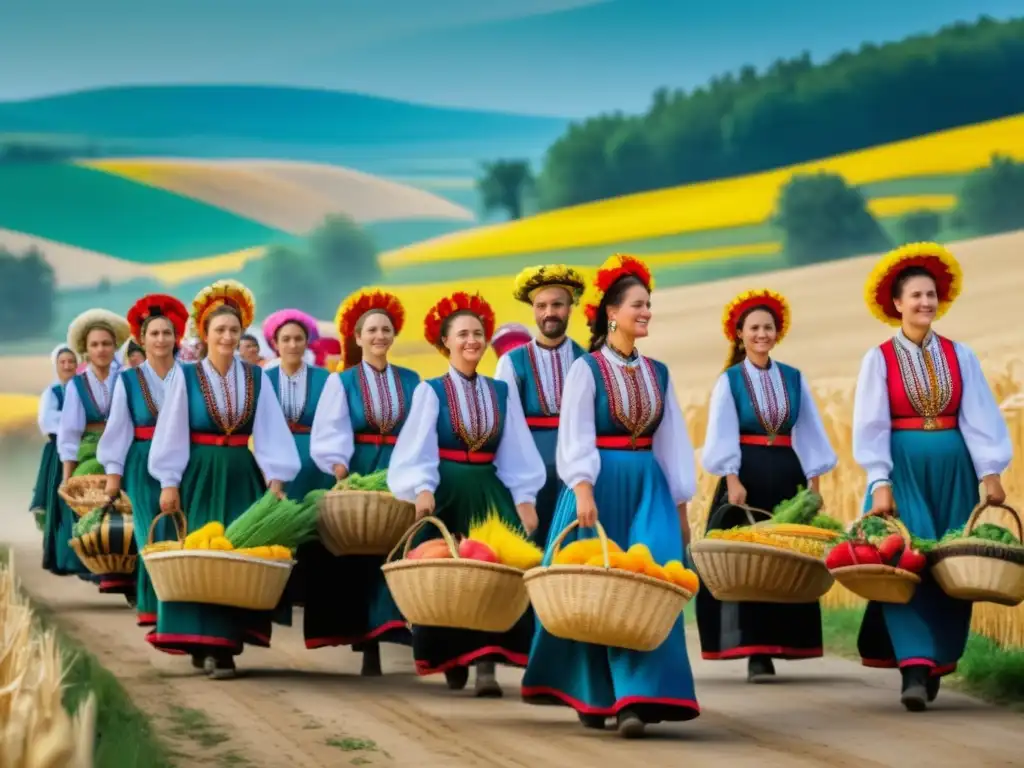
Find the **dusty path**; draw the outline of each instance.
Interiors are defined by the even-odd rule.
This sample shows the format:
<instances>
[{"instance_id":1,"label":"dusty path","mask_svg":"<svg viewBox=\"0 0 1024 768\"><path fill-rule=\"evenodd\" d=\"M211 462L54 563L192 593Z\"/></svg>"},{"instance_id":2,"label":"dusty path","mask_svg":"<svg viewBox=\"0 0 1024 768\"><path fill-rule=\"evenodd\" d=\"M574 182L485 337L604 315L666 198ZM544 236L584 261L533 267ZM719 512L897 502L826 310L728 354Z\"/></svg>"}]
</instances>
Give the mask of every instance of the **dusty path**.
<instances>
[{"instance_id":1,"label":"dusty path","mask_svg":"<svg viewBox=\"0 0 1024 768\"><path fill-rule=\"evenodd\" d=\"M932 768L953 765L1020 766L1024 749L1024 717L945 691L935 709L923 715L904 714L895 697L893 673L867 670L844 660L826 659L781 666L779 683L753 688L744 683L741 664L711 664L693 659L703 715L692 723L657 725L644 743L620 741L613 733L584 732L568 709L529 707L517 701L519 675L508 669L500 677L507 690L505 700L480 700L447 691L439 680L416 678L407 650L385 651L386 678L369 682L358 677L358 656L343 648L308 652L301 645L301 631L276 627L273 650L246 650L239 667L249 673L232 682L211 682L191 671L188 661L150 651L127 606L117 598L101 596L81 581L55 578L40 569L37 536L28 515L16 512L25 507L25 493L2 493L2 538L13 544L18 572L27 591L53 611L62 625L116 673L179 756L179 766L259 766L263 768L311 768L315 766L389 765L431 768L587 768L612 765L622 768L685 765L689 768L722 767Z\"/></svg>"}]
</instances>

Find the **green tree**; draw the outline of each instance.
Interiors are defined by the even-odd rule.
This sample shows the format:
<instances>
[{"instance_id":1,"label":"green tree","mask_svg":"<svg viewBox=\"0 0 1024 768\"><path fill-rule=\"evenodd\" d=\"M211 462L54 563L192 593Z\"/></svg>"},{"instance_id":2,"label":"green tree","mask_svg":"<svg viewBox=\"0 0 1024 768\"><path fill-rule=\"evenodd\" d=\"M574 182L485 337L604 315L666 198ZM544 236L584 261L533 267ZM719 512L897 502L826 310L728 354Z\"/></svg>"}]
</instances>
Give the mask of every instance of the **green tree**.
<instances>
[{"instance_id":1,"label":"green tree","mask_svg":"<svg viewBox=\"0 0 1024 768\"><path fill-rule=\"evenodd\" d=\"M805 265L884 250L890 246L888 237L869 211L865 199L858 189L849 186L841 176L822 172L816 174L794 175L780 192L774 224L783 230L785 253L793 265Z\"/></svg>"},{"instance_id":2,"label":"green tree","mask_svg":"<svg viewBox=\"0 0 1024 768\"><path fill-rule=\"evenodd\" d=\"M56 290L54 270L37 248L31 248L19 255L0 247L0 339L5 341L47 335L53 323Z\"/></svg>"},{"instance_id":3,"label":"green tree","mask_svg":"<svg viewBox=\"0 0 1024 768\"><path fill-rule=\"evenodd\" d=\"M923 242L930 242L936 240L942 228L942 217L940 213L931 210L924 209L909 212L900 218L899 225L899 232L904 243Z\"/></svg>"},{"instance_id":4,"label":"green tree","mask_svg":"<svg viewBox=\"0 0 1024 768\"><path fill-rule=\"evenodd\" d=\"M1006 156L994 155L989 166L975 171L966 178L960 193L956 217L968 230L980 235L991 234L1024 228L1024 163L1019 163Z\"/></svg>"},{"instance_id":5,"label":"green tree","mask_svg":"<svg viewBox=\"0 0 1024 768\"><path fill-rule=\"evenodd\" d=\"M499 160L482 163L482 175L477 181L477 187L485 213L504 212L513 220L522 218L525 197L533 190L534 178L528 162L524 160Z\"/></svg>"},{"instance_id":6,"label":"green tree","mask_svg":"<svg viewBox=\"0 0 1024 768\"><path fill-rule=\"evenodd\" d=\"M306 307L310 298L317 295L320 289L318 285L322 280L311 266L308 255L292 247L281 245L270 245L260 262L260 284L263 288L259 303L261 314L287 308Z\"/></svg>"}]
</instances>

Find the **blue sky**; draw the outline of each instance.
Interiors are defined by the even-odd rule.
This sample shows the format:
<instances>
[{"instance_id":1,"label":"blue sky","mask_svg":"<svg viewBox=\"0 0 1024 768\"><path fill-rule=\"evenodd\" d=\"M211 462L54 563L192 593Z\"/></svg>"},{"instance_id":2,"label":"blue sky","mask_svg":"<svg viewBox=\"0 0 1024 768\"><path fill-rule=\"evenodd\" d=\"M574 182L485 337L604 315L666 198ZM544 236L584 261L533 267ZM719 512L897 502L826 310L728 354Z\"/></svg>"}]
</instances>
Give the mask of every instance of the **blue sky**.
<instances>
[{"instance_id":1,"label":"blue sky","mask_svg":"<svg viewBox=\"0 0 1024 768\"><path fill-rule=\"evenodd\" d=\"M657 86L694 87L713 75L749 63L762 67L776 58L809 50L817 60L867 41L884 42L985 13L1001 18L1024 13L1023 0L859 0L849 3L820 0L287 0L87 0L29 0L6 3L0 15L0 99L14 99L113 84L182 83L263 83L349 90L426 103L575 117L613 109L642 111Z\"/></svg>"}]
</instances>

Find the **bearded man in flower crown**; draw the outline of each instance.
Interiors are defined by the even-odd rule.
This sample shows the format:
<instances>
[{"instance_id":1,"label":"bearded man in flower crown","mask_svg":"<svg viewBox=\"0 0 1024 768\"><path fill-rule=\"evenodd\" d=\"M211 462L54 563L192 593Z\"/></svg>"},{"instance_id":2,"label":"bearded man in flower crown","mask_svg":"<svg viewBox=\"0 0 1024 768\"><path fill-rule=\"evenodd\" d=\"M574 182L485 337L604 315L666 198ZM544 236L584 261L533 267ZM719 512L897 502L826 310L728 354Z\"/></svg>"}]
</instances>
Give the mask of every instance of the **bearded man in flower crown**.
<instances>
[{"instance_id":1,"label":"bearded man in flower crown","mask_svg":"<svg viewBox=\"0 0 1024 768\"><path fill-rule=\"evenodd\" d=\"M539 335L528 342L506 352L499 357L495 376L517 389L534 440L547 468L547 481L537 498L536 504L539 526L533 537L541 546L545 544L562 484L556 472L556 448L563 387L570 367L575 360L585 354L585 350L566 335L572 308L578 303L585 289L585 280L578 271L563 265L545 265L525 269L515 279L514 298L532 306Z\"/></svg>"}]
</instances>

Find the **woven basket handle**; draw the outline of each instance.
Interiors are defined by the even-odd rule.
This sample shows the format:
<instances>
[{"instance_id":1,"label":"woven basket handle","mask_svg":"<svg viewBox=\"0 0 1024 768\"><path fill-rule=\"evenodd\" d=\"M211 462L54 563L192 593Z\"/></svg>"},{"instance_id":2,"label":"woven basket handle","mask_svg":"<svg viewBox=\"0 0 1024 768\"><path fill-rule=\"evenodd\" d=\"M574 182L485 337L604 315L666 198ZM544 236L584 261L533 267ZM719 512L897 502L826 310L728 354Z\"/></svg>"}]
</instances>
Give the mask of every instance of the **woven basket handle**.
<instances>
[{"instance_id":1,"label":"woven basket handle","mask_svg":"<svg viewBox=\"0 0 1024 768\"><path fill-rule=\"evenodd\" d=\"M416 533L427 524L433 524L440 532L451 553L453 559L459 559L458 549L450 532L441 519L433 516L425 516L413 524L406 532L388 555L385 562L392 562L395 555L401 548L403 560L409 553L412 542Z\"/></svg>"},{"instance_id":2,"label":"woven basket handle","mask_svg":"<svg viewBox=\"0 0 1024 768\"><path fill-rule=\"evenodd\" d=\"M1020 516L1013 508L1005 504L991 504L987 502L983 502L974 509L964 528L964 535L967 536L974 530L982 514L987 510L991 508L998 508L1010 513L1016 524L1018 540L1024 540L1024 525Z\"/></svg>"},{"instance_id":3,"label":"woven basket handle","mask_svg":"<svg viewBox=\"0 0 1024 768\"><path fill-rule=\"evenodd\" d=\"M161 512L155 516L149 527L147 539L147 544L150 545L154 544L154 537L157 523L163 518L169 516L173 519L178 537L178 542L183 542L187 534L187 520L184 515L180 510L167 510Z\"/></svg>"},{"instance_id":4,"label":"woven basket handle","mask_svg":"<svg viewBox=\"0 0 1024 768\"><path fill-rule=\"evenodd\" d=\"M610 564L608 544L608 539L605 530L599 521L595 521L595 525L601 545L603 559L605 568L610 568ZM561 548L561 546L567 534L576 528L580 526L579 519L572 521L559 535L555 540L552 546L552 553L551 560L553 563Z\"/></svg>"},{"instance_id":5,"label":"woven basket handle","mask_svg":"<svg viewBox=\"0 0 1024 768\"><path fill-rule=\"evenodd\" d=\"M737 508L741 510L745 513L749 523L752 526L759 524L759 521L755 520L755 514L760 515L767 518L760 523L770 522L772 518L772 513L762 509L742 504L738 504L727 502L718 507L714 512L713 517L722 513L722 511L731 508Z\"/></svg>"},{"instance_id":6,"label":"woven basket handle","mask_svg":"<svg viewBox=\"0 0 1024 768\"><path fill-rule=\"evenodd\" d=\"M889 516L876 515L882 520L891 531L900 535L903 540L904 550L909 550L911 546L910 532L900 520ZM872 515L864 515L861 519L853 521L849 529L850 533L855 533L863 534L862 525L863 519ZM856 542L851 542L850 550L854 565L861 565L864 563L859 562L856 555Z\"/></svg>"}]
</instances>

